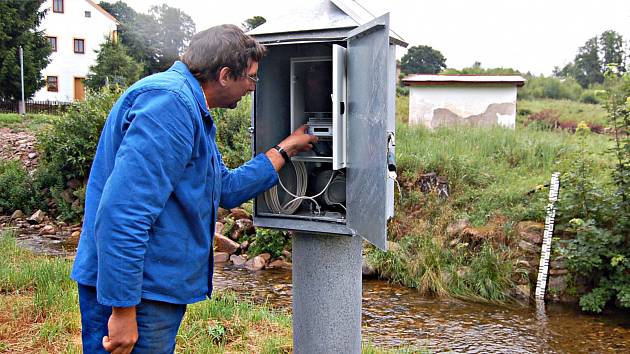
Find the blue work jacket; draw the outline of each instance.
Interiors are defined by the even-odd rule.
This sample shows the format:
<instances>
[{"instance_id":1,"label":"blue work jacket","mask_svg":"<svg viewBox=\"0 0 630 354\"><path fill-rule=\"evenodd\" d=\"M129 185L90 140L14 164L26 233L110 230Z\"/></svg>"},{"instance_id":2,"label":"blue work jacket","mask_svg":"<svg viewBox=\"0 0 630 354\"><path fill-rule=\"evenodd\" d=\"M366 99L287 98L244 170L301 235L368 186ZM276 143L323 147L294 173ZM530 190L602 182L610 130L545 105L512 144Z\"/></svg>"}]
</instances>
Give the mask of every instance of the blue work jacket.
<instances>
[{"instance_id":1,"label":"blue work jacket","mask_svg":"<svg viewBox=\"0 0 630 354\"><path fill-rule=\"evenodd\" d=\"M179 304L187 304L202 300L211 295L213 266L213 238L218 207L232 208L273 186L279 180L274 167L264 154L260 154L239 168L227 170L215 143L216 128L207 107L200 84L182 62L176 62L169 70L140 80L128 89L113 106L101 134L87 187L83 228L71 277L80 284L97 287L97 302L107 306L127 307L138 304L141 298Z\"/></svg>"}]
</instances>

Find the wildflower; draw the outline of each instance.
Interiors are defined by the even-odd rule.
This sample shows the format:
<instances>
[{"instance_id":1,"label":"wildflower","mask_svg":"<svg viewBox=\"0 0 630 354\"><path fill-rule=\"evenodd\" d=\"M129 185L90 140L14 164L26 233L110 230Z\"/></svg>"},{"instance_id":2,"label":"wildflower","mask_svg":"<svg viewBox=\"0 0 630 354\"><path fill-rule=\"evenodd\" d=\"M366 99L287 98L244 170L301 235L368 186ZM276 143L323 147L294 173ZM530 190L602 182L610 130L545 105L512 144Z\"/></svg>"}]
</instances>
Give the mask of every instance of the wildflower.
<instances>
[{"instance_id":1,"label":"wildflower","mask_svg":"<svg viewBox=\"0 0 630 354\"><path fill-rule=\"evenodd\" d=\"M590 129L587 123L583 121L582 121L577 125L575 133L578 134L588 134L590 131Z\"/></svg>"}]
</instances>

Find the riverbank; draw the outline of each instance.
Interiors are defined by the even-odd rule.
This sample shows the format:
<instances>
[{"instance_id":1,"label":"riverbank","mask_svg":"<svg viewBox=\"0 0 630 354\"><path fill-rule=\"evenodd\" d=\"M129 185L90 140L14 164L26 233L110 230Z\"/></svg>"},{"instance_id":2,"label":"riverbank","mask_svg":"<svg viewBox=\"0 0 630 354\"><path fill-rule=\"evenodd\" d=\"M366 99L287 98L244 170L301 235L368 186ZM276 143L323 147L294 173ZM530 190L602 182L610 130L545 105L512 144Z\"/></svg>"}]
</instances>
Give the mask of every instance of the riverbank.
<instances>
[{"instance_id":1,"label":"riverbank","mask_svg":"<svg viewBox=\"0 0 630 354\"><path fill-rule=\"evenodd\" d=\"M72 259L67 257L38 256L18 246L12 233L0 230L0 307L0 353L80 353L80 318L76 285L69 277ZM215 291L212 299L189 306L177 338L177 353L292 353L291 320L290 313L283 309L274 309L264 304L256 304L231 291ZM363 353L407 353L418 352L411 349L396 350L381 349L366 342Z\"/></svg>"}]
</instances>

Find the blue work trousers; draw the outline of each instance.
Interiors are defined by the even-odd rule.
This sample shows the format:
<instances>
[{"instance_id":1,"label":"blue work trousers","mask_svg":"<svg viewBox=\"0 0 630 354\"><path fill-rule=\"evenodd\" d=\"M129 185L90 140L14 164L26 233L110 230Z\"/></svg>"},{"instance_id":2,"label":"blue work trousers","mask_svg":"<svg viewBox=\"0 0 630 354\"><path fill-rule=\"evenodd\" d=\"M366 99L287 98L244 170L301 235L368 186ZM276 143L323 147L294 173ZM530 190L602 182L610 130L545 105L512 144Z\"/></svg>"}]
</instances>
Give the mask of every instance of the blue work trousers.
<instances>
[{"instance_id":1,"label":"blue work trousers","mask_svg":"<svg viewBox=\"0 0 630 354\"><path fill-rule=\"evenodd\" d=\"M149 354L174 353L177 333L186 309L186 305L173 304L142 299L140 304L136 305L136 315L138 327L138 340L135 345L132 353L143 354ZM108 334L108 321L112 311L111 306L103 306L97 302L96 288L78 284L79 300L81 314L83 353L107 353L102 344L102 338Z\"/></svg>"}]
</instances>

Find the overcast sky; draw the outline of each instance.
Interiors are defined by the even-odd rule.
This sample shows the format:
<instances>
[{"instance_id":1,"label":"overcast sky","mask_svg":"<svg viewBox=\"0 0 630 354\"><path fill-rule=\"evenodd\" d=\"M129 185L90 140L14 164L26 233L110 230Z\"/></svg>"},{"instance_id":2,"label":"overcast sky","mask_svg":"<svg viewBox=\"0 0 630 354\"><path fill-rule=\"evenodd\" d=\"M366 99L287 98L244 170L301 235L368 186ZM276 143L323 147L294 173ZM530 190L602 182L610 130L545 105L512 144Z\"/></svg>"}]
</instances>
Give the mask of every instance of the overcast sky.
<instances>
[{"instance_id":1,"label":"overcast sky","mask_svg":"<svg viewBox=\"0 0 630 354\"><path fill-rule=\"evenodd\" d=\"M509 67L525 72L550 75L555 66L562 66L572 61L579 47L590 38L610 29L619 32L626 41L630 40L630 0L415 0L357 0L375 16L390 12L390 27L411 45L428 45L440 51L447 59L447 66L460 69L479 61L483 67ZM222 23L231 23L239 25L246 19L258 15L270 19L279 15L291 15L286 9L301 4L299 0L123 0L138 12L147 12L150 6L164 3L182 10L193 18L197 31ZM404 55L404 49L397 49L397 57Z\"/></svg>"}]
</instances>

